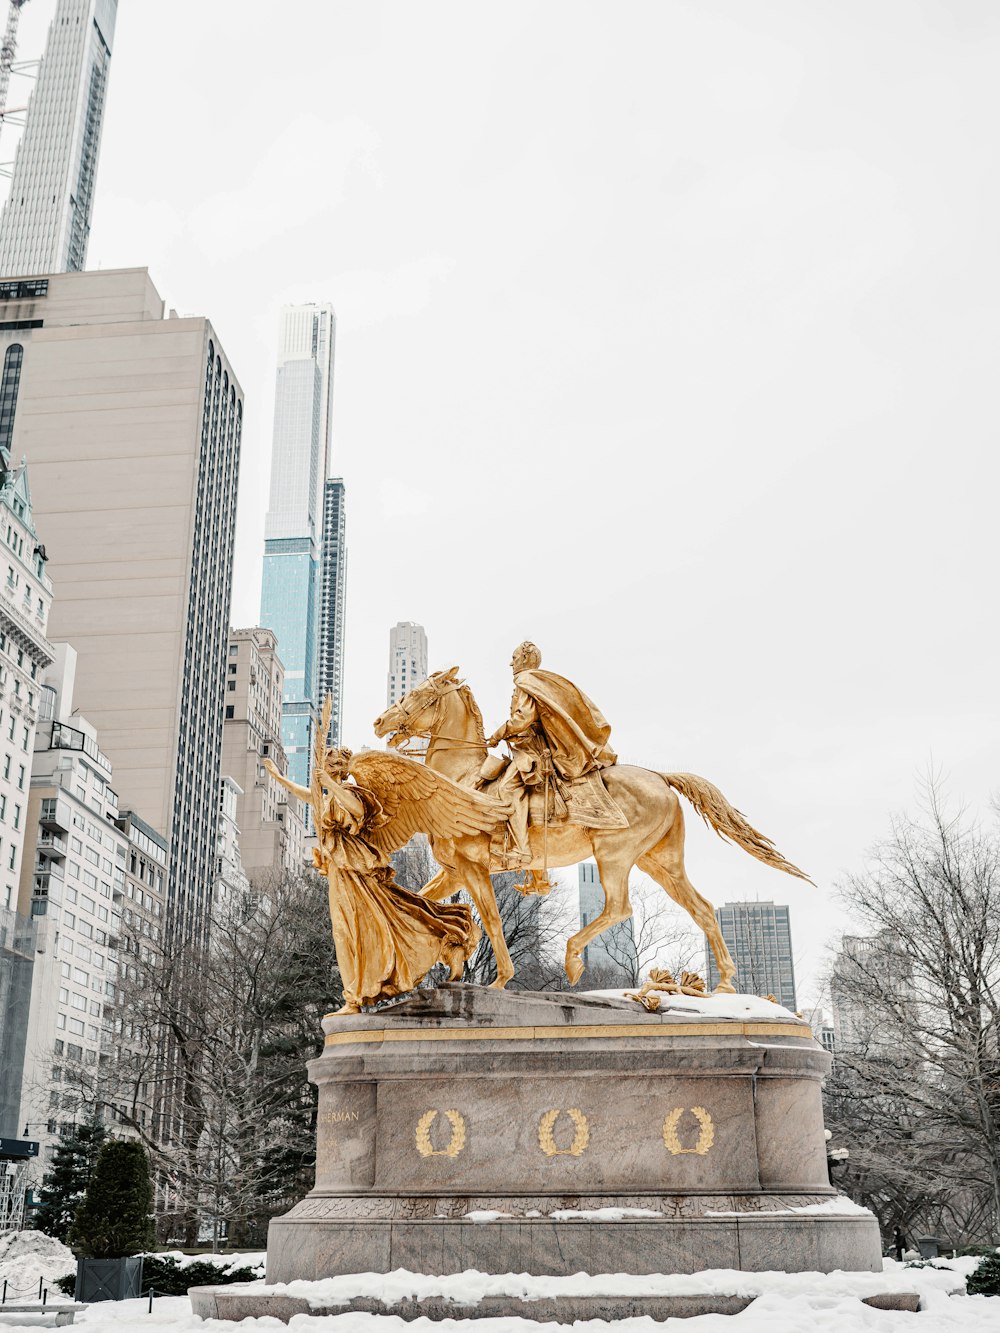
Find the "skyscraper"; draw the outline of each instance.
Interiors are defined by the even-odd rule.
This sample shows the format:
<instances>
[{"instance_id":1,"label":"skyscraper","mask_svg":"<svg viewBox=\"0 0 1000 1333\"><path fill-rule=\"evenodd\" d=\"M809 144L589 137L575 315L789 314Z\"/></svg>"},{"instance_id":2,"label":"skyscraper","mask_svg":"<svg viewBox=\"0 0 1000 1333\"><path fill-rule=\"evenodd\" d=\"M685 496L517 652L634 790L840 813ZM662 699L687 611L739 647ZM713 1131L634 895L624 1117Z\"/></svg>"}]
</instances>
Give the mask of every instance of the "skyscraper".
<instances>
[{"instance_id":1,"label":"skyscraper","mask_svg":"<svg viewBox=\"0 0 1000 1333\"><path fill-rule=\"evenodd\" d=\"M390 631L390 657L387 684L387 704L390 706L401 701L413 687L428 677L428 651L426 634L422 626L414 622L399 622Z\"/></svg>"},{"instance_id":2,"label":"skyscraper","mask_svg":"<svg viewBox=\"0 0 1000 1333\"><path fill-rule=\"evenodd\" d=\"M113 766L123 807L138 810L169 844L169 928L196 937L207 927L214 868L238 471L243 411L242 392L208 319L168 317L145 269L66 274L0 283L0 439L9 439L12 453L30 456L34 514L45 540L49 574L61 591L49 618L49 636L72 643L79 652L74 700L98 732Z\"/></svg>"},{"instance_id":3,"label":"skyscraper","mask_svg":"<svg viewBox=\"0 0 1000 1333\"><path fill-rule=\"evenodd\" d=\"M321 581L318 701L321 707L328 694L333 698L328 743L338 747L341 743L343 688L343 652L347 558L346 543L345 488L342 478L331 478L326 481L325 488L321 566Z\"/></svg>"},{"instance_id":4,"label":"skyscraper","mask_svg":"<svg viewBox=\"0 0 1000 1333\"><path fill-rule=\"evenodd\" d=\"M241 832L241 866L253 882L265 883L285 871L298 874L304 862L305 824L304 805L269 775L264 763L268 758L284 776L288 768L281 740L283 671L273 630L255 627L229 631L222 768L240 786L235 821Z\"/></svg>"},{"instance_id":5,"label":"skyscraper","mask_svg":"<svg viewBox=\"0 0 1000 1333\"><path fill-rule=\"evenodd\" d=\"M123 973L128 950L122 947L123 922L133 925L133 910L149 897L150 923L143 939L143 952L161 949L166 842L148 829L142 839L142 891L127 883L126 870L139 870L135 845L126 830L143 824L134 814L119 811L111 764L93 728L74 706L74 684L79 660L71 645L58 644L55 659L40 681L43 693L24 818L27 856L21 869L18 910L36 923L36 944L21 1085L19 1122L33 1125L32 1138L42 1142L42 1161L49 1164L58 1133L67 1131L80 1105L69 1091L85 1072L92 1077L102 1056L123 1040L114 1033L116 982L121 951Z\"/></svg>"},{"instance_id":6,"label":"skyscraper","mask_svg":"<svg viewBox=\"0 0 1000 1333\"><path fill-rule=\"evenodd\" d=\"M85 267L109 69L116 22L117 0L59 0L50 29L38 81L28 107L25 130L17 150L9 195L0 222L0 272L13 276L79 271Z\"/></svg>"},{"instance_id":7,"label":"skyscraper","mask_svg":"<svg viewBox=\"0 0 1000 1333\"><path fill-rule=\"evenodd\" d=\"M585 985L613 987L638 984L638 963L634 937L633 920L630 918L613 926L588 944L583 953L586 972ZM583 862L578 867L579 917L581 929L593 921L605 908L605 894L595 862Z\"/></svg>"},{"instance_id":8,"label":"skyscraper","mask_svg":"<svg viewBox=\"0 0 1000 1333\"><path fill-rule=\"evenodd\" d=\"M16 1137L23 1122L19 1120L21 1076L27 1038L33 965L38 927L33 904L19 903L18 884L26 861L34 866L34 847L28 814L28 788L36 725L43 706L42 678L58 651L45 636L53 588L46 570L45 549L35 528L27 466L10 467L8 405L23 358L8 347L0 392L0 536L4 542L6 574L0 587L0 1137Z\"/></svg>"},{"instance_id":9,"label":"skyscraper","mask_svg":"<svg viewBox=\"0 0 1000 1333\"><path fill-rule=\"evenodd\" d=\"M793 1012L796 1008L795 984L791 942L789 909L769 901L761 902L733 902L724 904L715 910L715 916L736 968L735 984L740 992L764 996L773 995L778 1002ZM713 990L719 983L720 977L711 950L706 946L708 989Z\"/></svg>"},{"instance_id":10,"label":"skyscraper","mask_svg":"<svg viewBox=\"0 0 1000 1333\"><path fill-rule=\"evenodd\" d=\"M918 997L911 962L888 930L869 937L843 935L830 976L830 994L833 1011L833 1028L836 1052L842 1056L866 1054L883 1058L890 1054L899 1038L887 1028L878 1003L873 1003L873 993L883 1002L890 999L893 1009L910 1009L918 1003Z\"/></svg>"},{"instance_id":11,"label":"skyscraper","mask_svg":"<svg viewBox=\"0 0 1000 1333\"><path fill-rule=\"evenodd\" d=\"M317 717L321 603L320 560L326 479L330 452L335 334L335 315L331 305L286 306L282 312L279 342L269 507L266 517L260 624L275 631L284 668L283 740L292 780L307 786Z\"/></svg>"}]
</instances>

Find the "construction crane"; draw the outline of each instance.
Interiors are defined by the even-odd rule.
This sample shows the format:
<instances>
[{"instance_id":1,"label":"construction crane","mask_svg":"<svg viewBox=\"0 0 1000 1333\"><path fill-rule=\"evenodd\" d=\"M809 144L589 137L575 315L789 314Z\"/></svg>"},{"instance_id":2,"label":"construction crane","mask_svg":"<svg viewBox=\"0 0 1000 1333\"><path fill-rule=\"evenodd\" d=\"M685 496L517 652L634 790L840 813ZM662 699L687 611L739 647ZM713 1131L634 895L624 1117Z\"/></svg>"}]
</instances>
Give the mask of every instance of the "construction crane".
<instances>
[{"instance_id":1,"label":"construction crane","mask_svg":"<svg viewBox=\"0 0 1000 1333\"><path fill-rule=\"evenodd\" d=\"M9 0L9 11L7 24L0 49L0 132L6 116L24 112L25 108L8 108L8 101L11 77L13 70L17 46L17 35L21 11L28 0Z\"/></svg>"}]
</instances>

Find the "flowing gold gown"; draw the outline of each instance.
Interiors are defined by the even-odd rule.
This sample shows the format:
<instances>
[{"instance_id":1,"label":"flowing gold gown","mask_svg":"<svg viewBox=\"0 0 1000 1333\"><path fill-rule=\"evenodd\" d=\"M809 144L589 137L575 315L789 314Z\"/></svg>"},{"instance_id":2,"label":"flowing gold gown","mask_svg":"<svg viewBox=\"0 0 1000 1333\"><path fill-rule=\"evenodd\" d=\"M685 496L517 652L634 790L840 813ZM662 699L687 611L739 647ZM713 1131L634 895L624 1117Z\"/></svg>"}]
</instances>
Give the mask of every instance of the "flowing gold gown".
<instances>
[{"instance_id":1,"label":"flowing gold gown","mask_svg":"<svg viewBox=\"0 0 1000 1333\"><path fill-rule=\"evenodd\" d=\"M317 829L320 846L313 854L317 865L328 878L332 929L347 1011L410 991L439 962L445 963L457 977L462 964L474 951L481 934L466 904L434 903L396 884L393 871L363 836L383 820L382 807L374 795L360 786L337 783L324 789L322 826Z\"/></svg>"}]
</instances>

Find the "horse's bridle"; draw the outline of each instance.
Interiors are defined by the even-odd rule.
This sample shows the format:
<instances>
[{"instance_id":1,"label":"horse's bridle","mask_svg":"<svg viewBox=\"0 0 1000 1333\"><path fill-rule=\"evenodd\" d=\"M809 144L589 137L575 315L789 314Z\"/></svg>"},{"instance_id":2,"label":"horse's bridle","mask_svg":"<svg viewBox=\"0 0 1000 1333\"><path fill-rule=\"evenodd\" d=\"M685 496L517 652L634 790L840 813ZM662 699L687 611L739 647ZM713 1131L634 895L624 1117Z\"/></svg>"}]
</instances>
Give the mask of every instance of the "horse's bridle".
<instances>
[{"instance_id":1,"label":"horse's bridle","mask_svg":"<svg viewBox=\"0 0 1000 1333\"><path fill-rule=\"evenodd\" d=\"M414 739L427 739L434 742L444 741L456 746L465 746L471 748L481 748L479 742L471 742L462 737L455 737L432 733L437 716L437 712L445 695L460 690L465 682L453 681L441 686L432 682L435 698L430 702L421 702L418 708L408 709L406 705L409 695L395 706L403 715L403 724L394 730L391 744L393 749L400 749L396 743L397 739L403 744ZM409 724L410 720L429 709L433 710L430 718L425 726L416 731L412 730ZM420 751L421 757L426 752Z\"/></svg>"}]
</instances>

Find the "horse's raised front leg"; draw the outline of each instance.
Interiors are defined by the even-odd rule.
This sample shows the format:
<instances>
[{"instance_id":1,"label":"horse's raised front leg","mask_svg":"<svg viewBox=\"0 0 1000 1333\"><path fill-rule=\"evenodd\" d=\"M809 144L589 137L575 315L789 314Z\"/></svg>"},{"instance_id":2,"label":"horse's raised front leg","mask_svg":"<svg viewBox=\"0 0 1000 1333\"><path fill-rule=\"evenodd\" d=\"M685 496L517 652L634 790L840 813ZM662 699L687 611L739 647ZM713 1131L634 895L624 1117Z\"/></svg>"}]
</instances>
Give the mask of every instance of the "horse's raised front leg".
<instances>
[{"instance_id":1,"label":"horse's raised front leg","mask_svg":"<svg viewBox=\"0 0 1000 1333\"><path fill-rule=\"evenodd\" d=\"M628 874L632 864L622 865L614 861L604 860L597 856L600 881L605 893L605 903L602 912L567 941L565 963L566 974L571 984L575 984L584 972L583 951L590 942L607 930L632 916L628 887Z\"/></svg>"}]
</instances>

